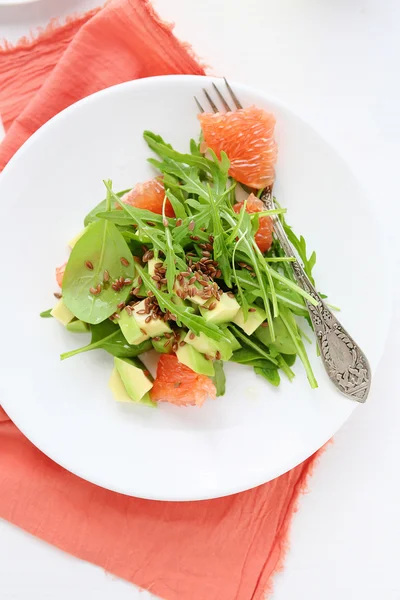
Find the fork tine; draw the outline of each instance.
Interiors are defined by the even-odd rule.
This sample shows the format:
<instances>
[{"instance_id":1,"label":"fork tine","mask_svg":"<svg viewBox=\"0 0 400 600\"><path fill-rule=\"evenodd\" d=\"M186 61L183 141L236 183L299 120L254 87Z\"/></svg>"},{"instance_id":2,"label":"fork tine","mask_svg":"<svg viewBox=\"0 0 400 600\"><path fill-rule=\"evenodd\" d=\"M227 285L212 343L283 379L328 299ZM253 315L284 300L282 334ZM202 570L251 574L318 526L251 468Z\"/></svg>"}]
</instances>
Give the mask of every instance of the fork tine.
<instances>
[{"instance_id":1,"label":"fork tine","mask_svg":"<svg viewBox=\"0 0 400 600\"><path fill-rule=\"evenodd\" d=\"M224 108L228 111L232 111L232 110L222 94L214 82L212 84L221 101L223 104Z\"/></svg>"},{"instance_id":2,"label":"fork tine","mask_svg":"<svg viewBox=\"0 0 400 600\"><path fill-rule=\"evenodd\" d=\"M240 102L236 95L233 91L226 78L224 76L224 81L229 92L234 102L237 109L242 109L243 107Z\"/></svg>"},{"instance_id":3,"label":"fork tine","mask_svg":"<svg viewBox=\"0 0 400 600\"><path fill-rule=\"evenodd\" d=\"M200 112L200 113L204 113L205 112L199 101L195 95L194 97L195 101Z\"/></svg>"},{"instance_id":4,"label":"fork tine","mask_svg":"<svg viewBox=\"0 0 400 600\"><path fill-rule=\"evenodd\" d=\"M210 104L213 111L215 113L219 112L217 107L208 93L206 89L203 88L203 91L207 99Z\"/></svg>"}]
</instances>

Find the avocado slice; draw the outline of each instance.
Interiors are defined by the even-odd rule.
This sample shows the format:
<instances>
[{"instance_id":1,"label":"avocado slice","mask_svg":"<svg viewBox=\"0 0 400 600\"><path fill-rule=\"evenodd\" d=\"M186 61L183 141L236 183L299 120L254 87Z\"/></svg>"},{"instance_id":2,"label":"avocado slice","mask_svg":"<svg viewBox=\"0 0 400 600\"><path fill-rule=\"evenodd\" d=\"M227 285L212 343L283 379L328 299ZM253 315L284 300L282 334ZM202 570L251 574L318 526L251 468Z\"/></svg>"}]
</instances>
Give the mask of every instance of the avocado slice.
<instances>
[{"instance_id":1,"label":"avocado slice","mask_svg":"<svg viewBox=\"0 0 400 600\"><path fill-rule=\"evenodd\" d=\"M164 353L169 354L173 353L172 347L175 342L179 342L185 337L186 331L180 328L179 333L179 337L172 336L168 338L164 336L153 338L151 340L154 350L159 353L164 354Z\"/></svg>"},{"instance_id":2,"label":"avocado slice","mask_svg":"<svg viewBox=\"0 0 400 600\"><path fill-rule=\"evenodd\" d=\"M145 331L148 337L152 337L161 336L165 333L171 333L172 331L168 323L158 318L156 319L152 318L147 324L146 320L149 315L145 312L146 308L145 300L143 300L133 308L132 315L138 326L141 330Z\"/></svg>"},{"instance_id":3,"label":"avocado slice","mask_svg":"<svg viewBox=\"0 0 400 600\"><path fill-rule=\"evenodd\" d=\"M125 338L130 345L137 345L150 338L148 334L142 331L136 320L130 312L129 314L126 310L122 310L119 315L118 323Z\"/></svg>"},{"instance_id":4,"label":"avocado slice","mask_svg":"<svg viewBox=\"0 0 400 600\"><path fill-rule=\"evenodd\" d=\"M257 328L265 321L267 316L265 311L259 307L255 305L250 305L246 320L244 313L243 308L240 309L233 320L233 322L244 330L247 335L252 335Z\"/></svg>"},{"instance_id":5,"label":"avocado slice","mask_svg":"<svg viewBox=\"0 0 400 600\"><path fill-rule=\"evenodd\" d=\"M89 330L89 326L84 322L78 319L74 319L66 325L66 329L71 332L76 333L87 333Z\"/></svg>"},{"instance_id":6,"label":"avocado slice","mask_svg":"<svg viewBox=\"0 0 400 600\"><path fill-rule=\"evenodd\" d=\"M199 352L192 346L188 344L183 345L185 346L180 346L177 351L176 355L179 361L197 373L213 377L215 370L212 361L205 358L204 355Z\"/></svg>"},{"instance_id":7,"label":"avocado slice","mask_svg":"<svg viewBox=\"0 0 400 600\"><path fill-rule=\"evenodd\" d=\"M208 299L204 298L198 294L195 294L193 297L187 298L193 303L201 306L206 304L207 300ZM177 291L181 289L183 289L184 286L183 286L176 280L174 287L175 291ZM203 289L201 285L197 282L195 282L189 287L193 288L194 287L198 289L199 291ZM190 278L187 278L186 281L188 282Z\"/></svg>"},{"instance_id":8,"label":"avocado slice","mask_svg":"<svg viewBox=\"0 0 400 600\"><path fill-rule=\"evenodd\" d=\"M111 374L110 380L108 385L111 390L116 401L121 402L133 403L133 401L130 397L127 392L120 376L115 366ZM152 401L148 392L142 397L139 403L154 407L156 406L156 403Z\"/></svg>"},{"instance_id":9,"label":"avocado slice","mask_svg":"<svg viewBox=\"0 0 400 600\"><path fill-rule=\"evenodd\" d=\"M192 346L199 352L207 355L213 358L215 358L218 351L220 354L220 358L225 361L229 360L233 352L231 344L228 342L223 341L217 342L208 337L201 331L199 336L195 336L192 332L189 332L184 339L186 343Z\"/></svg>"},{"instance_id":10,"label":"avocado slice","mask_svg":"<svg viewBox=\"0 0 400 600\"><path fill-rule=\"evenodd\" d=\"M142 402L143 400L147 403L149 398L144 398L151 388L152 388L153 384L149 377L145 374L140 362L133 359L123 359L114 357L114 365L120 377L127 394L131 401L138 402Z\"/></svg>"},{"instance_id":11,"label":"avocado slice","mask_svg":"<svg viewBox=\"0 0 400 600\"><path fill-rule=\"evenodd\" d=\"M266 346L280 353L289 355L296 354L297 350L289 333L280 317L276 317L273 321L275 334L275 341L272 343L269 327L260 327L254 331L255 337Z\"/></svg>"},{"instance_id":12,"label":"avocado slice","mask_svg":"<svg viewBox=\"0 0 400 600\"><path fill-rule=\"evenodd\" d=\"M200 307L200 311L205 320L218 325L224 323L232 321L235 317L241 307L233 296L232 298L228 293L223 293L219 301L212 299L208 300L204 307ZM213 310L208 310L208 307L214 303L217 304Z\"/></svg>"},{"instance_id":13,"label":"avocado slice","mask_svg":"<svg viewBox=\"0 0 400 600\"><path fill-rule=\"evenodd\" d=\"M72 250L75 245L79 239L83 236L87 229L87 227L86 227L70 240L68 243L69 248Z\"/></svg>"},{"instance_id":14,"label":"avocado slice","mask_svg":"<svg viewBox=\"0 0 400 600\"><path fill-rule=\"evenodd\" d=\"M74 315L68 308L65 304L62 297L57 303L53 309L52 309L50 314L62 324L65 326L72 321L75 317Z\"/></svg>"},{"instance_id":15,"label":"avocado slice","mask_svg":"<svg viewBox=\"0 0 400 600\"><path fill-rule=\"evenodd\" d=\"M238 340L237 339L230 330L226 327L224 327L223 330L225 337L229 339L231 346L232 352L234 352L242 348L242 347Z\"/></svg>"}]
</instances>

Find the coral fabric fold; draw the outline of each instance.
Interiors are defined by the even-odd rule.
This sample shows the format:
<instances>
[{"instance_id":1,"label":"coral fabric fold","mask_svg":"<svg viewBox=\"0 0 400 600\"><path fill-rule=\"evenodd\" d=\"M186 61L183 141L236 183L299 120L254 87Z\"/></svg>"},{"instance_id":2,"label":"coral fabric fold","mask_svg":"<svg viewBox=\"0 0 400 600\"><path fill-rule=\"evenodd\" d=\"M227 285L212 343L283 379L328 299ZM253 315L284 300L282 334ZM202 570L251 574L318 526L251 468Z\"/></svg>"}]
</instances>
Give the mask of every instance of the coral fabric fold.
<instances>
[{"instance_id":1,"label":"coral fabric fold","mask_svg":"<svg viewBox=\"0 0 400 600\"><path fill-rule=\"evenodd\" d=\"M80 479L55 464L28 441L0 408L0 517L65 551L142 587L167 600L259 600L271 589L271 577L282 566L291 518L316 460L317 454L276 480L247 492L216 500L183 503L147 501L110 492ZM0 51L0 112L7 134L0 146L0 168L4 167L13 154L34 131L59 111L88 94L123 81L155 75L178 73L205 74L188 47L174 37L170 27L161 22L146 0L113 0L104 7L70 19L62 26L53 23L34 40L22 40L16 47L6 44Z\"/></svg>"}]
</instances>

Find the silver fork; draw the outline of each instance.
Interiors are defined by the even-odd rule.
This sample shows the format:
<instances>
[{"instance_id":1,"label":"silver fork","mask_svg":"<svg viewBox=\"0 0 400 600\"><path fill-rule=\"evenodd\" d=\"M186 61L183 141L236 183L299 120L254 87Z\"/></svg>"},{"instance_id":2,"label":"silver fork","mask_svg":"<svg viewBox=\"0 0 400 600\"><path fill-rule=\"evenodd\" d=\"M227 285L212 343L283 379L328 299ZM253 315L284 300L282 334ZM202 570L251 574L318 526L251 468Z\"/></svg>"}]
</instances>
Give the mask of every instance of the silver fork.
<instances>
[{"instance_id":1,"label":"silver fork","mask_svg":"<svg viewBox=\"0 0 400 600\"><path fill-rule=\"evenodd\" d=\"M287 236L279 217L273 215L274 233L286 255L295 259L289 263L292 267L294 276L299 286L311 295L317 303L316 307L306 300L306 304L316 336L323 364L328 375L335 386L341 393L355 401L362 403L366 401L371 386L371 371L369 363L363 352L325 303L310 280L297 258L296 253ZM276 208L271 186L263 191L261 198L267 211ZM224 77L225 85L234 104L234 110L244 108L229 84ZM213 88L226 111L232 111L231 107L216 84L212 83ZM214 113L220 112L207 90L203 89L204 94ZM204 108L195 96L196 103L200 112L204 112Z\"/></svg>"}]
</instances>

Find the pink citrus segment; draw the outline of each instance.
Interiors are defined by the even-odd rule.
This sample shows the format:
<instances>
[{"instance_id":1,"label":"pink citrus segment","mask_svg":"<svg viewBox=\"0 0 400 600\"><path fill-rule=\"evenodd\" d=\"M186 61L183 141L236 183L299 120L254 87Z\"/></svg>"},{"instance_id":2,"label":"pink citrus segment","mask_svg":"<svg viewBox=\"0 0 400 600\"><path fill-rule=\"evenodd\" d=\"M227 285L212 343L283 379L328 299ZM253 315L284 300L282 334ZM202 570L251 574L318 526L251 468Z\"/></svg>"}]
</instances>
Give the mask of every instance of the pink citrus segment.
<instances>
[{"instance_id":1,"label":"pink citrus segment","mask_svg":"<svg viewBox=\"0 0 400 600\"><path fill-rule=\"evenodd\" d=\"M219 156L222 150L226 153L230 160L229 174L238 181L252 188L261 189L273 184L275 173L274 168L277 157L277 145L274 138L275 119L274 115L256 107L252 106L235 112L221 113L203 113L198 116L202 128L205 144Z\"/></svg>"},{"instance_id":2,"label":"pink citrus segment","mask_svg":"<svg viewBox=\"0 0 400 600\"><path fill-rule=\"evenodd\" d=\"M255 240L261 252L265 252L268 251L272 243L273 224L272 219L268 216L263 216L259 218L259 227L255 235ZM246 207L246 212L251 213L256 213L264 210L264 206L262 201L252 194L250 194L247 200ZM244 206L243 201L236 203L233 207L233 209L238 215Z\"/></svg>"},{"instance_id":3,"label":"pink citrus segment","mask_svg":"<svg viewBox=\"0 0 400 600\"><path fill-rule=\"evenodd\" d=\"M121 201L134 207L148 210L157 214L162 214L165 192L164 184L157 178L155 178L146 182L137 184L131 191L126 193L121 199ZM165 205L165 216L172 218L176 216L169 200L167 198ZM121 208L118 205L117 208Z\"/></svg>"},{"instance_id":4,"label":"pink citrus segment","mask_svg":"<svg viewBox=\"0 0 400 600\"><path fill-rule=\"evenodd\" d=\"M172 354L163 354L160 358L157 369L157 373L151 393L151 397L153 401L165 401L180 406L196 405L201 406L207 398L216 399L216 389L213 383L208 377L196 373L192 370L178 361L177 357Z\"/></svg>"},{"instance_id":5,"label":"pink citrus segment","mask_svg":"<svg viewBox=\"0 0 400 600\"><path fill-rule=\"evenodd\" d=\"M60 288L62 287L63 278L67 262L64 263L64 264L59 267L56 268L56 281Z\"/></svg>"}]
</instances>

